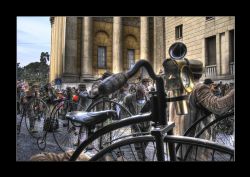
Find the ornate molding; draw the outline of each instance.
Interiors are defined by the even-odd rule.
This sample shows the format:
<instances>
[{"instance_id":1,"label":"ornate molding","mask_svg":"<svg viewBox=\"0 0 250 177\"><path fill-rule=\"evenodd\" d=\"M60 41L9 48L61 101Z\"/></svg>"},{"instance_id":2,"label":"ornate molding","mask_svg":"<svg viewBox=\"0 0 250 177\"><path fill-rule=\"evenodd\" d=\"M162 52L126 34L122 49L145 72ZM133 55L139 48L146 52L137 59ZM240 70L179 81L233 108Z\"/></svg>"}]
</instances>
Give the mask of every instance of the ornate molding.
<instances>
[{"instance_id":1,"label":"ornate molding","mask_svg":"<svg viewBox=\"0 0 250 177\"><path fill-rule=\"evenodd\" d=\"M140 27L140 17L122 17L121 16L123 25L127 26L131 26ZM113 17L93 17L93 21L99 21L104 22L113 23Z\"/></svg>"},{"instance_id":2,"label":"ornate molding","mask_svg":"<svg viewBox=\"0 0 250 177\"><path fill-rule=\"evenodd\" d=\"M93 21L99 21L104 22L113 23L113 17L93 17Z\"/></svg>"},{"instance_id":3,"label":"ornate molding","mask_svg":"<svg viewBox=\"0 0 250 177\"><path fill-rule=\"evenodd\" d=\"M140 27L140 17L122 17L122 19L123 25L128 26Z\"/></svg>"}]
</instances>

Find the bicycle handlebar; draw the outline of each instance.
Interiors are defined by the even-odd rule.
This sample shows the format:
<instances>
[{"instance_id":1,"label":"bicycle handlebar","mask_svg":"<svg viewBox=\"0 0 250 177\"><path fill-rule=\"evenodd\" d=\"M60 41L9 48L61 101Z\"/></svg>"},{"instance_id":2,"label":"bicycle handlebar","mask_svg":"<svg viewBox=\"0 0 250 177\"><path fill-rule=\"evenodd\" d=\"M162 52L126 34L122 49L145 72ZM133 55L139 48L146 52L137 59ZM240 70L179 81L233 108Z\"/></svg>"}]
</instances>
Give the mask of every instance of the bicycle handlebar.
<instances>
[{"instance_id":1,"label":"bicycle handlebar","mask_svg":"<svg viewBox=\"0 0 250 177\"><path fill-rule=\"evenodd\" d=\"M150 64L147 60L140 60L134 65L135 66L125 73L118 73L111 76L102 81L98 88L98 90L99 94L106 95L110 94L118 90L126 84L128 79L135 75L139 70L141 67L145 67L148 72L149 76L154 80L157 80L157 77L153 70L152 66Z\"/></svg>"},{"instance_id":2,"label":"bicycle handlebar","mask_svg":"<svg viewBox=\"0 0 250 177\"><path fill-rule=\"evenodd\" d=\"M117 90L118 90L123 86L125 85L128 79L128 77L127 73L119 73L117 74L111 75L111 76L103 80L99 86L98 89L99 94L106 95L108 95L116 91Z\"/></svg>"}]
</instances>

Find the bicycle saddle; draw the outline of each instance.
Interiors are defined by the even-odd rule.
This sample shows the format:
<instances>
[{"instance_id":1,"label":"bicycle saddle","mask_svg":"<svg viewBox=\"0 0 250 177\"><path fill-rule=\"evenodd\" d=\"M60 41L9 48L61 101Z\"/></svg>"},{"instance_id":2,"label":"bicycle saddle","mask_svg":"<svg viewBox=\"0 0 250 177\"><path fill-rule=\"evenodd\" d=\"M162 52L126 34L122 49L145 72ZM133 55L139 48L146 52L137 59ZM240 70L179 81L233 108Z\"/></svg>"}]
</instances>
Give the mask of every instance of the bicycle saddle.
<instances>
[{"instance_id":1,"label":"bicycle saddle","mask_svg":"<svg viewBox=\"0 0 250 177\"><path fill-rule=\"evenodd\" d=\"M97 124L103 122L112 116L114 117L118 115L117 114L114 110L106 110L104 111L93 112L75 111L69 112L66 114L66 118L74 122L80 123L84 125L89 126Z\"/></svg>"}]
</instances>

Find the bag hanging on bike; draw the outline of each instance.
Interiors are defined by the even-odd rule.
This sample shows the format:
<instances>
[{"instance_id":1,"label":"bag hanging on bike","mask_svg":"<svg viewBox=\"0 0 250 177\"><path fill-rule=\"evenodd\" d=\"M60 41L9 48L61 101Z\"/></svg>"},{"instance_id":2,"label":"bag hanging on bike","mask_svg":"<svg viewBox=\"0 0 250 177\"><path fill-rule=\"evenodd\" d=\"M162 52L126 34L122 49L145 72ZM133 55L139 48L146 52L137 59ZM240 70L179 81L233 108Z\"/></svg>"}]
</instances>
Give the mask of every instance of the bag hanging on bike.
<instances>
[{"instance_id":1,"label":"bag hanging on bike","mask_svg":"<svg viewBox=\"0 0 250 177\"><path fill-rule=\"evenodd\" d=\"M49 119L45 119L44 122L44 126L43 130L45 131L52 132L58 129L59 128L59 124L58 119L51 119L53 120Z\"/></svg>"}]
</instances>

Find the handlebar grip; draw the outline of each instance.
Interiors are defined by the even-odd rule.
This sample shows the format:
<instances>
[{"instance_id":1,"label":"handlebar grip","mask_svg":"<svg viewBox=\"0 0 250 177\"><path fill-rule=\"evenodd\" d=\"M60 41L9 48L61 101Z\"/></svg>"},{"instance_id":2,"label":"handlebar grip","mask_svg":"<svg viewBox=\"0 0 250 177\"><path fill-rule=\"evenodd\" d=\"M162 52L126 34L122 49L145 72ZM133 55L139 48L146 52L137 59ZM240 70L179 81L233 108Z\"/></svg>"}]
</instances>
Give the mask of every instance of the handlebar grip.
<instances>
[{"instance_id":1,"label":"handlebar grip","mask_svg":"<svg viewBox=\"0 0 250 177\"><path fill-rule=\"evenodd\" d=\"M98 90L99 94L106 95L108 95L116 91L117 90L118 90L123 86L125 85L128 79L126 74L124 73L120 73L112 75L111 76L103 80L100 84L98 88Z\"/></svg>"}]
</instances>

